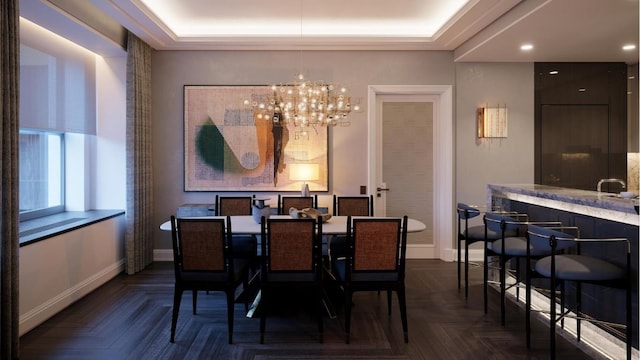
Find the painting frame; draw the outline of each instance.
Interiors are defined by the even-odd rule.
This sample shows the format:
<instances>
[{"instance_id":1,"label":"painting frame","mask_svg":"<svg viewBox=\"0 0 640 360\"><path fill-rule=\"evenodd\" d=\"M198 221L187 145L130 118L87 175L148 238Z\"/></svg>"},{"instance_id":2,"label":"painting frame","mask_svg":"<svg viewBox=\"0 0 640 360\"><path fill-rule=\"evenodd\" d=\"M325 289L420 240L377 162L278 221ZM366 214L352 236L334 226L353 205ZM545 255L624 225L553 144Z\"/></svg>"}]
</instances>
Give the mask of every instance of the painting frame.
<instances>
[{"instance_id":1,"label":"painting frame","mask_svg":"<svg viewBox=\"0 0 640 360\"><path fill-rule=\"evenodd\" d=\"M299 128L269 119L260 119L246 103L266 98L271 90L268 85L183 85L183 137L184 191L190 192L209 191L227 191L272 192L299 191L305 182L313 192L327 192L329 187L328 164L328 128L324 126L307 128L305 133ZM311 164L317 171L313 179L299 180L291 171L294 167L290 164Z\"/></svg>"}]
</instances>

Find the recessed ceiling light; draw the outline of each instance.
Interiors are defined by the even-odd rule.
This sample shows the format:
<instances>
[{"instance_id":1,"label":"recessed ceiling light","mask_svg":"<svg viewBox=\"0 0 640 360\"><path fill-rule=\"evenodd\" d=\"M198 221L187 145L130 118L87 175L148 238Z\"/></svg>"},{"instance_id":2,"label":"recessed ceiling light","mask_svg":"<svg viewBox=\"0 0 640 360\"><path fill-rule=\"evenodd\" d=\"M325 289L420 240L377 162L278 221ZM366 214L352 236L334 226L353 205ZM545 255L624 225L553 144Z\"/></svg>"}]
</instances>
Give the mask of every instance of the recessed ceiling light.
<instances>
[{"instance_id":1,"label":"recessed ceiling light","mask_svg":"<svg viewBox=\"0 0 640 360\"><path fill-rule=\"evenodd\" d=\"M533 49L533 45L531 44L525 44L521 46L520 49L524 51L528 51Z\"/></svg>"},{"instance_id":2,"label":"recessed ceiling light","mask_svg":"<svg viewBox=\"0 0 640 360\"><path fill-rule=\"evenodd\" d=\"M621 48L626 51L634 50L636 47L636 46L632 44L627 44L629 45L625 45Z\"/></svg>"},{"instance_id":3,"label":"recessed ceiling light","mask_svg":"<svg viewBox=\"0 0 640 360\"><path fill-rule=\"evenodd\" d=\"M579 88L578 91L581 92L586 92L586 88Z\"/></svg>"},{"instance_id":4,"label":"recessed ceiling light","mask_svg":"<svg viewBox=\"0 0 640 360\"><path fill-rule=\"evenodd\" d=\"M548 72L550 73L548 74L552 75L556 75L560 72L556 70L553 70Z\"/></svg>"}]
</instances>

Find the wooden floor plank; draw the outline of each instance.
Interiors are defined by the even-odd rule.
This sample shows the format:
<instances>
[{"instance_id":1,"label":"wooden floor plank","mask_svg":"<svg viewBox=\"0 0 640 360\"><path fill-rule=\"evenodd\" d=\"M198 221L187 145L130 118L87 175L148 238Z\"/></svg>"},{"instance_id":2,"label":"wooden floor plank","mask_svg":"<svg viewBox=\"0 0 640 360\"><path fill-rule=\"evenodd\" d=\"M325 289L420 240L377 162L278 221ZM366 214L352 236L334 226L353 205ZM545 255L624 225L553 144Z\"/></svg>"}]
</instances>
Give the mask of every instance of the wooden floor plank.
<instances>
[{"instance_id":1,"label":"wooden floor plank","mask_svg":"<svg viewBox=\"0 0 640 360\"><path fill-rule=\"evenodd\" d=\"M386 295L373 292L356 293L354 297L351 344L344 344L343 310L338 306L336 319L325 318L324 343L318 343L315 319L296 301L283 302L268 318L265 344L259 344L259 319L245 317L242 303L235 306L234 345L227 344L225 299L221 293L199 294L198 299L198 315L192 315L190 294L185 293L180 311L175 344L169 342L174 277L172 263L156 263L134 276L120 275L23 336L21 340L21 359L279 359L365 359L393 360L414 359L548 359L548 329L542 321L534 321L532 350L525 348L524 313L522 308L510 303L507 310L507 326L501 327L499 317L499 296L494 290L490 292L489 314L483 314L481 268L471 269L469 299L465 300L463 292L458 292L456 281L456 264L433 260L408 260L406 276L409 344L403 342L397 299L393 297L392 317L387 316ZM581 350L575 342L559 339L557 355L562 359L601 359L597 353Z\"/></svg>"}]
</instances>

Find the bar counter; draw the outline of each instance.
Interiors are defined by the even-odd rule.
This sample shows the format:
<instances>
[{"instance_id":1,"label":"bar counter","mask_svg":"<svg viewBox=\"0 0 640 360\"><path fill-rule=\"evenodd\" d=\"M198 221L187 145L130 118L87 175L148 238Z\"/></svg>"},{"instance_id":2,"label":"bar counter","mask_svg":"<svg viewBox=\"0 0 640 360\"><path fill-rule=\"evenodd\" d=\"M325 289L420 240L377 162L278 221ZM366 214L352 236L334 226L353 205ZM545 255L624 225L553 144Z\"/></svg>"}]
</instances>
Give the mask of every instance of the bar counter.
<instances>
[{"instance_id":1,"label":"bar counter","mask_svg":"<svg viewBox=\"0 0 640 360\"><path fill-rule=\"evenodd\" d=\"M491 183L488 187L488 204L493 208L502 206L505 199L516 201L579 214L587 215L597 218L638 226L640 218L634 208L634 200L621 198L618 194L565 188L533 184L500 185Z\"/></svg>"},{"instance_id":2,"label":"bar counter","mask_svg":"<svg viewBox=\"0 0 640 360\"><path fill-rule=\"evenodd\" d=\"M574 226L580 229L580 238L627 238L630 242L633 291L632 290L633 334L633 347L638 350L638 289L639 229L640 217L636 211L637 199L623 199L617 194L564 188L533 184L489 184L487 206L491 209L527 213L530 221L559 221L565 226ZM583 300L583 310L597 318L618 322L624 322L624 291L585 284L582 288ZM626 262L626 253L622 253L606 244L582 244L581 253L603 258L623 266ZM575 289L567 289L571 298ZM614 336L615 332L604 330Z\"/></svg>"}]
</instances>

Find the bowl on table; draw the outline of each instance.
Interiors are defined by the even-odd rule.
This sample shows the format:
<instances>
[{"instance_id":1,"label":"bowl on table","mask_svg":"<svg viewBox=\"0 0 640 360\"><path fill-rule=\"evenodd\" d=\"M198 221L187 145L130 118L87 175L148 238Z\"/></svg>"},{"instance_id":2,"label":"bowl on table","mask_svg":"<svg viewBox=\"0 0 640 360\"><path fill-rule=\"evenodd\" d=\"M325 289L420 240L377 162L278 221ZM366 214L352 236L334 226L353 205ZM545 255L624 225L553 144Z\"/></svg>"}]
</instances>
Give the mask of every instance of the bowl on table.
<instances>
[{"instance_id":1,"label":"bowl on table","mask_svg":"<svg viewBox=\"0 0 640 360\"><path fill-rule=\"evenodd\" d=\"M627 199L631 199L635 197L636 196L635 192L627 191L623 192L620 192L620 196L623 198Z\"/></svg>"}]
</instances>

